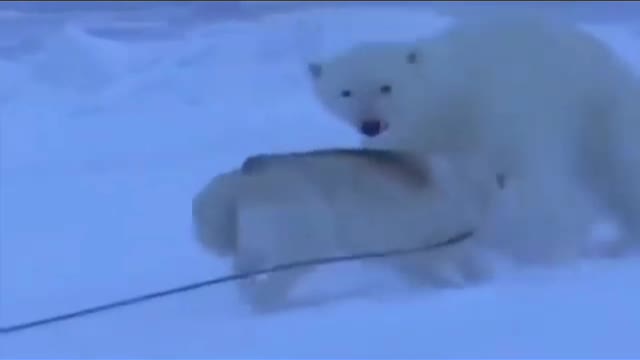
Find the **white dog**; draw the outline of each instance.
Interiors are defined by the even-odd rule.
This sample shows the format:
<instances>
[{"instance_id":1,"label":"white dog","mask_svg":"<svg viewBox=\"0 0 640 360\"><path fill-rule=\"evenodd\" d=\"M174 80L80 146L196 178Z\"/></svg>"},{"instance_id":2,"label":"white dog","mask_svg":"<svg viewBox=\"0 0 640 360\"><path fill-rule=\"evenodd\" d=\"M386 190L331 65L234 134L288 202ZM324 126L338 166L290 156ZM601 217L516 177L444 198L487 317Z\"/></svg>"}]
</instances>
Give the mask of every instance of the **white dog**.
<instances>
[{"instance_id":1,"label":"white dog","mask_svg":"<svg viewBox=\"0 0 640 360\"><path fill-rule=\"evenodd\" d=\"M220 175L208 184L193 200L193 215L197 237L203 245L217 255L234 255L235 272L253 271L291 262L348 254L408 248L446 241L457 234L474 229L482 222L490 207L492 196L498 188L495 178L484 167L470 159L439 158L435 156L420 158L412 154L377 150L328 150L294 154L257 156L248 159L239 170ZM380 260L415 284L452 285L451 279L444 279L437 267L445 263L458 265L465 280L479 280L488 275L478 262L472 260L470 250L475 244L470 240L437 251ZM272 274L264 279L243 281L243 287L256 307L263 308L278 304L285 300L296 280L311 268L297 269ZM243 236L243 215L257 213L271 221L270 228L278 234L265 234L259 238ZM253 220L249 226L258 226Z\"/></svg>"}]
</instances>

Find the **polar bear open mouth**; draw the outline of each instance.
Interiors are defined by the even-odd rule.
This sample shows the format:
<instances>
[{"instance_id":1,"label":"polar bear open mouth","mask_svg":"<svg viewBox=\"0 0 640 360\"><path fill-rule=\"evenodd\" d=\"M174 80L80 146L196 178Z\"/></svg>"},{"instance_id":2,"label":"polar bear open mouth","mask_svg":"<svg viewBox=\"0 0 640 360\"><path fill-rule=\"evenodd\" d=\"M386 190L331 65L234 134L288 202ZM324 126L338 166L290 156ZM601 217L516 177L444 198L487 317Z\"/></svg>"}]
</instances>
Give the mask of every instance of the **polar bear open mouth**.
<instances>
[{"instance_id":1,"label":"polar bear open mouth","mask_svg":"<svg viewBox=\"0 0 640 360\"><path fill-rule=\"evenodd\" d=\"M383 120L376 118L365 118L360 121L359 130L361 133L369 137L373 137L377 136L386 131L388 127L388 123Z\"/></svg>"}]
</instances>

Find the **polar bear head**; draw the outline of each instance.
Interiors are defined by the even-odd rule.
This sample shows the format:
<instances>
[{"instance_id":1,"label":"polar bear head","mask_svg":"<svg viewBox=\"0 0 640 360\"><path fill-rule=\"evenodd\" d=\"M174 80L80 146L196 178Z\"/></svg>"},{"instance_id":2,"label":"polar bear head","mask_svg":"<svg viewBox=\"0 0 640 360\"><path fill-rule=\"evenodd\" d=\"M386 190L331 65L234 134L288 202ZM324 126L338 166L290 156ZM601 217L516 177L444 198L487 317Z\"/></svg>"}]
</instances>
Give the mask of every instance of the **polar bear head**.
<instances>
[{"instance_id":1,"label":"polar bear head","mask_svg":"<svg viewBox=\"0 0 640 360\"><path fill-rule=\"evenodd\" d=\"M412 43L394 42L367 42L358 45L328 61L308 63L307 69L313 83L313 90L321 102L331 113L355 128L366 137L372 138L382 134L393 126L394 119L405 119L415 111L417 98L416 85L416 68L413 63Z\"/></svg>"}]
</instances>

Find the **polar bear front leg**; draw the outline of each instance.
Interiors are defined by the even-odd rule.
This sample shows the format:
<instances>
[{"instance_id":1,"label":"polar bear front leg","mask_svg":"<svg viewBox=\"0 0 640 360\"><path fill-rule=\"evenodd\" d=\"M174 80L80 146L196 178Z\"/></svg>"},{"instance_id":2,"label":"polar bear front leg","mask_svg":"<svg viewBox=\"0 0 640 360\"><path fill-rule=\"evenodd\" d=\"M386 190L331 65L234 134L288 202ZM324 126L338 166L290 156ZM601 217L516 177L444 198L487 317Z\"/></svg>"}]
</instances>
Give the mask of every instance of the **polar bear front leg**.
<instances>
[{"instance_id":1,"label":"polar bear front leg","mask_svg":"<svg viewBox=\"0 0 640 360\"><path fill-rule=\"evenodd\" d=\"M565 167L534 167L523 173L521 178L513 182L516 204L507 221L498 222L500 238L500 247L507 250L518 262L537 265L553 265L573 260L585 254L588 246L590 225L593 219L592 206L588 201L588 196L578 179L568 174Z\"/></svg>"},{"instance_id":2,"label":"polar bear front leg","mask_svg":"<svg viewBox=\"0 0 640 360\"><path fill-rule=\"evenodd\" d=\"M598 249L594 255L598 257L618 257L633 254L640 254L640 151L635 143L630 146L623 147L621 151L615 151L605 157L598 163L593 175L593 183L595 192L616 218L622 226L622 235L617 241L613 241Z\"/></svg>"}]
</instances>

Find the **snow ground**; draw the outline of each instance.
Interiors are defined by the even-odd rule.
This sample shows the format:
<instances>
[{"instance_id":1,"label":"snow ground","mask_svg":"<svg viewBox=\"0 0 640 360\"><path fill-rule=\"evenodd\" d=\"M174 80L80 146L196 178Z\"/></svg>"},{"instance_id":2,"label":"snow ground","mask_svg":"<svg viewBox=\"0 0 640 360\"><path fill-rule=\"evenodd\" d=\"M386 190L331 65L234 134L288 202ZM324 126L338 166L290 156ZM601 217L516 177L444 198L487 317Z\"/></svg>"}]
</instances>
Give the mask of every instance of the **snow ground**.
<instances>
[{"instance_id":1,"label":"snow ground","mask_svg":"<svg viewBox=\"0 0 640 360\"><path fill-rule=\"evenodd\" d=\"M190 237L190 204L192 195L210 177L233 166L253 152L309 149L323 146L355 144L355 134L329 118L314 101L306 86L303 59L327 55L364 39L398 39L430 34L448 24L448 19L426 10L362 8L355 10L311 10L226 22L199 20L197 26L184 27L184 23L128 22L79 13L49 21L17 21L5 12L0 25L15 32L0 39L0 275L0 326L7 326L228 273L228 266L205 255ZM395 287L389 276L350 266L331 268L309 281L308 291L324 292L340 299L263 317L251 316L230 285L215 287L64 323L7 335L0 335L0 358L246 357L259 358L372 358L477 357L640 358L640 290L633 286L640 274L640 265L634 259L614 262L592 262L556 270L507 273L489 284L462 290L419 294L395 291L373 296L361 294L373 282ZM588 24L591 29L630 62L640 66L640 40L636 23ZM151 36L132 36L132 27Z\"/></svg>"}]
</instances>

